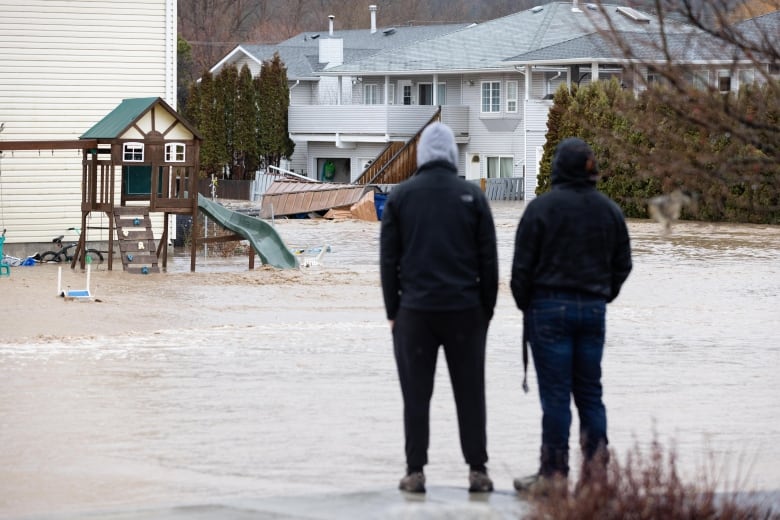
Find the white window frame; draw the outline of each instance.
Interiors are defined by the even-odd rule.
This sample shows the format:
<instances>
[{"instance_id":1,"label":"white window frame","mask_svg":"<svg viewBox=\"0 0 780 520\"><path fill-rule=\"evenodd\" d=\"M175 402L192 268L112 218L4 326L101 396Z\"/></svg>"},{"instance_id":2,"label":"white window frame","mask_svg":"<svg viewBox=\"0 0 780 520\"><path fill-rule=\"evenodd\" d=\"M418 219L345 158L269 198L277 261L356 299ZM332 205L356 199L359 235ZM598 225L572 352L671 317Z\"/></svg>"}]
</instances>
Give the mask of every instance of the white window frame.
<instances>
[{"instance_id":1,"label":"white window frame","mask_svg":"<svg viewBox=\"0 0 780 520\"><path fill-rule=\"evenodd\" d=\"M391 83L389 84L388 85L388 91L387 96L388 104L393 105L395 104L396 87L395 83Z\"/></svg>"},{"instance_id":2,"label":"white window frame","mask_svg":"<svg viewBox=\"0 0 780 520\"><path fill-rule=\"evenodd\" d=\"M693 72L692 83L694 87L701 90L706 90L710 88L710 70L697 70Z\"/></svg>"},{"instance_id":3,"label":"white window frame","mask_svg":"<svg viewBox=\"0 0 780 520\"><path fill-rule=\"evenodd\" d=\"M379 93L379 86L374 83L367 83L363 85L363 103L367 105L375 105L380 104Z\"/></svg>"},{"instance_id":4,"label":"white window frame","mask_svg":"<svg viewBox=\"0 0 780 520\"><path fill-rule=\"evenodd\" d=\"M414 103L412 84L403 84L402 87L402 97L401 101L403 105L413 105Z\"/></svg>"},{"instance_id":5,"label":"white window frame","mask_svg":"<svg viewBox=\"0 0 780 520\"><path fill-rule=\"evenodd\" d=\"M514 80L506 81L506 113L518 113L518 81Z\"/></svg>"},{"instance_id":6,"label":"white window frame","mask_svg":"<svg viewBox=\"0 0 780 520\"><path fill-rule=\"evenodd\" d=\"M165 162L185 162L186 158L185 157L186 145L183 143L167 143L165 146Z\"/></svg>"},{"instance_id":7,"label":"white window frame","mask_svg":"<svg viewBox=\"0 0 780 520\"><path fill-rule=\"evenodd\" d=\"M437 105L441 106L446 104L446 97L447 87L446 82L439 82L436 84L437 92Z\"/></svg>"},{"instance_id":8,"label":"white window frame","mask_svg":"<svg viewBox=\"0 0 780 520\"><path fill-rule=\"evenodd\" d=\"M501 109L501 81L496 80L481 81L480 94L480 112L483 114L493 114L500 113Z\"/></svg>"},{"instance_id":9,"label":"white window frame","mask_svg":"<svg viewBox=\"0 0 780 520\"><path fill-rule=\"evenodd\" d=\"M123 162L144 162L144 143L138 142L128 142L123 144Z\"/></svg>"},{"instance_id":10,"label":"white window frame","mask_svg":"<svg viewBox=\"0 0 780 520\"><path fill-rule=\"evenodd\" d=\"M741 69L737 71L737 82L738 80L737 89L745 85L749 85L755 83L756 79L756 73L755 69Z\"/></svg>"},{"instance_id":11,"label":"white window frame","mask_svg":"<svg viewBox=\"0 0 780 520\"><path fill-rule=\"evenodd\" d=\"M728 93L732 91L734 84L734 78L731 70L726 69L722 69L717 71L717 88L720 93ZM721 89L721 79L726 78L728 79L728 89Z\"/></svg>"},{"instance_id":12,"label":"white window frame","mask_svg":"<svg viewBox=\"0 0 780 520\"><path fill-rule=\"evenodd\" d=\"M485 158L486 178L512 178L514 175L514 157L505 155L490 155ZM498 169L497 176L491 177L490 167L493 162L497 163ZM506 164L506 159L509 159L509 171L507 175L501 170L502 164Z\"/></svg>"}]
</instances>

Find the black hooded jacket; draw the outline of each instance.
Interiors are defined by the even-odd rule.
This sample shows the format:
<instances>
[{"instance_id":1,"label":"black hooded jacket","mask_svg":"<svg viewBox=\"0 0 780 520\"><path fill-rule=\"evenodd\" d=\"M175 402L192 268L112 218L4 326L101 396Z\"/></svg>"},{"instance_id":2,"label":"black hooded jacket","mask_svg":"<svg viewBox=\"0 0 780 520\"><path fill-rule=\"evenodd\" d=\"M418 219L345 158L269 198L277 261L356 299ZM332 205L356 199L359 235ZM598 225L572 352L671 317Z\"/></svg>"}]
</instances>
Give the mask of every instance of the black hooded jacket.
<instances>
[{"instance_id":1,"label":"black hooded jacket","mask_svg":"<svg viewBox=\"0 0 780 520\"><path fill-rule=\"evenodd\" d=\"M381 278L387 318L394 321L400 307L424 311L453 311L481 307L488 319L492 317L497 298L498 284L498 266L495 228L490 208L484 195L477 186L458 177L456 167L448 161L439 160L426 163L408 180L401 183L390 192L384 208L381 225L380 262Z\"/></svg>"},{"instance_id":2,"label":"black hooded jacket","mask_svg":"<svg viewBox=\"0 0 780 520\"><path fill-rule=\"evenodd\" d=\"M526 207L517 229L511 279L511 289L517 305L521 310L526 310L536 289L566 290L600 296L610 303L616 297L632 268L630 241L623 214L617 204L596 189L597 169L593 153L585 142L576 138L568 138L558 145L553 161L552 178L552 190L531 201Z\"/></svg>"}]
</instances>

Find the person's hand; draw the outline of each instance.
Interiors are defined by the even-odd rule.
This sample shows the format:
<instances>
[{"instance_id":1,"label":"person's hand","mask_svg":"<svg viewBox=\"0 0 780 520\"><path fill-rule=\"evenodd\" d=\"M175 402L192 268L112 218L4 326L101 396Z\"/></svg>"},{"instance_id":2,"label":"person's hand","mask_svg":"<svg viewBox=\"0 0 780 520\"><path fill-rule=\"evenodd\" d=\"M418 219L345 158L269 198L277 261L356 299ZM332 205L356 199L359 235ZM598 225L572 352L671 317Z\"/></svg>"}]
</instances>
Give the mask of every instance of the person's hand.
<instances>
[{"instance_id":1,"label":"person's hand","mask_svg":"<svg viewBox=\"0 0 780 520\"><path fill-rule=\"evenodd\" d=\"M392 332L394 325L394 320L388 320L389 325Z\"/></svg>"}]
</instances>

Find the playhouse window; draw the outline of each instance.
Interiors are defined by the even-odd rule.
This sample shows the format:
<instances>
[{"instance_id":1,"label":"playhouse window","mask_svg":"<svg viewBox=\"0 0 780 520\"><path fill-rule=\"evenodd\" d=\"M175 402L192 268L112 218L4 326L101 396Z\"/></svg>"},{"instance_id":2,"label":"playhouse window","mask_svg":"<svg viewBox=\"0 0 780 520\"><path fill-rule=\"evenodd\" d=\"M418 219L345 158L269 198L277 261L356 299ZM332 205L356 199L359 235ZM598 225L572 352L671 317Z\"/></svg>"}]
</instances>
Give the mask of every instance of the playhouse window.
<instances>
[{"instance_id":1,"label":"playhouse window","mask_svg":"<svg viewBox=\"0 0 780 520\"><path fill-rule=\"evenodd\" d=\"M131 142L129 143L125 143L123 149L123 160L126 162L144 162L144 143Z\"/></svg>"},{"instance_id":2,"label":"playhouse window","mask_svg":"<svg viewBox=\"0 0 780 520\"><path fill-rule=\"evenodd\" d=\"M165 162L185 162L185 144L181 143L171 143L165 145Z\"/></svg>"}]
</instances>

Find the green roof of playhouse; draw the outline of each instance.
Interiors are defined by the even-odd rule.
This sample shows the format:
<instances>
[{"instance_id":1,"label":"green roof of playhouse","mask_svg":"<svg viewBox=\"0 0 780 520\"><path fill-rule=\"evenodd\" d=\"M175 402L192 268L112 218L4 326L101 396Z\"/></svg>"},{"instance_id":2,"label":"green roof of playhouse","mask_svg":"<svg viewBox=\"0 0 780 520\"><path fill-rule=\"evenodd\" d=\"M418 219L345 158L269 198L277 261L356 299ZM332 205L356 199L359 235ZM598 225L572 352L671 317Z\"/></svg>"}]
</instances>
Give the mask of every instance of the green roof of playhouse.
<instances>
[{"instance_id":1,"label":"green roof of playhouse","mask_svg":"<svg viewBox=\"0 0 780 520\"><path fill-rule=\"evenodd\" d=\"M139 98L125 99L105 117L79 137L82 139L114 139L123 134L126 129L150 108L154 104L161 98L157 97L150 97L148 98Z\"/></svg>"},{"instance_id":2,"label":"green roof of playhouse","mask_svg":"<svg viewBox=\"0 0 780 520\"><path fill-rule=\"evenodd\" d=\"M105 117L79 137L82 139L117 139L136 121L156 104L160 104L193 132L193 134L199 137L198 132L185 121L160 97L149 97L145 98L135 98L125 99Z\"/></svg>"}]
</instances>

